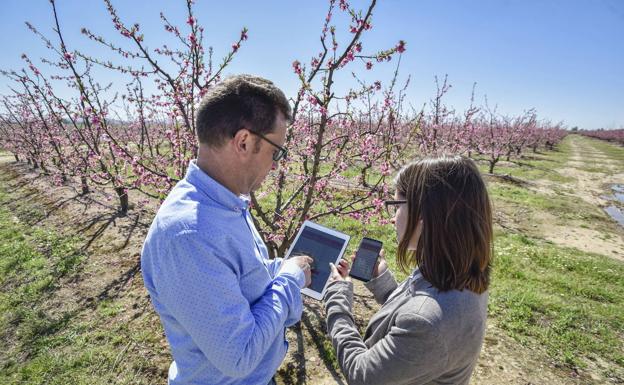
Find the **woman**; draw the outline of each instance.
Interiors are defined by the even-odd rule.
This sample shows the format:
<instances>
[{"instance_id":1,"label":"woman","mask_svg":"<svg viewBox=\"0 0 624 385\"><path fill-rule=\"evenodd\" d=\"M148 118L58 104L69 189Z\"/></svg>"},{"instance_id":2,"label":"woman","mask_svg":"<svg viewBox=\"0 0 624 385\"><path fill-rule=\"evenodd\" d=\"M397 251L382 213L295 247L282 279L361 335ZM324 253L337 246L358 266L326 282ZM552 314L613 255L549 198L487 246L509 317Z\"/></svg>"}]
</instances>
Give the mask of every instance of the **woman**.
<instances>
[{"instance_id":1,"label":"woman","mask_svg":"<svg viewBox=\"0 0 624 385\"><path fill-rule=\"evenodd\" d=\"M489 277L492 252L492 229L491 208L487 190L477 168L472 160L457 156L424 159L405 166L397 175L395 200L386 202L386 207L396 209L393 220L399 242L396 259L399 267L405 271L413 271L410 277L398 286L382 254L371 279L366 285L382 308L370 320L363 339L359 334L352 315L353 287L348 277L349 264L342 260L338 267L331 265L332 277L324 298L327 317L327 326L342 370L350 384L467 384L478 358L484 335L486 324Z\"/></svg>"}]
</instances>

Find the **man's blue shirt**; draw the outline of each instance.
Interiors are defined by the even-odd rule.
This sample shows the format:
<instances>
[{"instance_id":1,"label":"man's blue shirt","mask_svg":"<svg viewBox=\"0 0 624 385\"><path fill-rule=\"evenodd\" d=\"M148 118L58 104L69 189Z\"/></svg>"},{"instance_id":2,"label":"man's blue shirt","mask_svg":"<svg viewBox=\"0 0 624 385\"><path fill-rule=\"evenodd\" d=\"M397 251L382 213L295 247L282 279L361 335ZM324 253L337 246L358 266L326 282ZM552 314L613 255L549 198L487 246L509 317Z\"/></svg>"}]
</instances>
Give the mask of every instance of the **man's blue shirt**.
<instances>
[{"instance_id":1,"label":"man's blue shirt","mask_svg":"<svg viewBox=\"0 0 624 385\"><path fill-rule=\"evenodd\" d=\"M300 289L306 282L302 270L292 264L282 264L280 259L269 260L267 250L250 217L248 199L237 196L209 176L191 160L186 176L172 190L160 208L150 228L142 250L141 263L143 277L154 307L160 316L174 359L169 371L169 384L267 384L282 362L288 346L285 336L285 328L299 321L303 310Z\"/></svg>"}]
</instances>

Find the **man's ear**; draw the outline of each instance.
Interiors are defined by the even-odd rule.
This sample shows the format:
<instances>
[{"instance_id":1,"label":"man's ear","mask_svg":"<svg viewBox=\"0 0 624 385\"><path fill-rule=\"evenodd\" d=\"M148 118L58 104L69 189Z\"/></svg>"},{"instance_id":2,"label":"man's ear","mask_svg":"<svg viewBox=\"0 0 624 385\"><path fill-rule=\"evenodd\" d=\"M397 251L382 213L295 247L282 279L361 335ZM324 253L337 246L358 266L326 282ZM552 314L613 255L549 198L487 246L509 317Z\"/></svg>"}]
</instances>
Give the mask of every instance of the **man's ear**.
<instances>
[{"instance_id":1,"label":"man's ear","mask_svg":"<svg viewBox=\"0 0 624 385\"><path fill-rule=\"evenodd\" d=\"M242 155L244 156L248 154L252 148L252 141L251 134L246 128L240 128L236 133L233 138L231 143L237 155Z\"/></svg>"}]
</instances>

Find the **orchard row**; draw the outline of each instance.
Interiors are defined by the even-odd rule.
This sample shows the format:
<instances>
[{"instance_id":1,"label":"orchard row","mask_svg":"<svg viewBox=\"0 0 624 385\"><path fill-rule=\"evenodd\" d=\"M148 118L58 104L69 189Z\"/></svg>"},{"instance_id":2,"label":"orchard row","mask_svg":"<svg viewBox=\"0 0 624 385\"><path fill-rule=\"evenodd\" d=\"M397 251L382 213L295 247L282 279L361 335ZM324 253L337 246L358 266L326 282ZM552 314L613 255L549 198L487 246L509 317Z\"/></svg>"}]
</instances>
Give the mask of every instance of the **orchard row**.
<instances>
[{"instance_id":1,"label":"orchard row","mask_svg":"<svg viewBox=\"0 0 624 385\"><path fill-rule=\"evenodd\" d=\"M321 31L319 49L307 61L293 61L292 68L301 85L297 94L291 96L294 120L287 132L286 145L290 153L262 190L251 195L257 225L273 253L283 253L305 219L317 220L327 215L350 216L365 222L381 214L382 202L390 195L391 177L401 166L418 157L444 153L461 154L488 162L490 174L501 159L510 159L540 148L552 149L567 133L560 125L539 119L533 109L519 116L503 116L488 105L476 107L473 96L468 110L459 113L445 105L444 98L451 86L446 78L436 79L437 93L420 109L408 106L406 92L409 81L400 81L400 59L407 46L402 40L385 50L368 52L364 44L365 37L372 28L372 13L377 1L372 0L366 9L356 10L346 1L330 0ZM109 49L119 59L115 62L90 56L67 45L55 3L51 1L51 11L55 26L53 37L43 34L34 25L26 24L50 51L48 56L37 63L24 53L24 69L1 72L13 82L11 94L2 96L0 115L0 148L13 153L17 161L26 161L50 175L60 184L79 181L84 194L95 185L108 186L116 193L121 212L129 208L128 190L137 190L147 198L163 199L176 182L184 176L190 160L196 157L195 109L204 94L223 77L224 72L248 38L248 30L243 28L219 63L213 60L213 48L204 49L204 30L194 13L192 0L186 1L187 21L178 25L161 13L163 27L177 43L149 49L139 25L124 23L110 0L104 0L114 27L120 35L106 38L87 28L81 29L84 37ZM362 80L364 73L395 62L394 75L387 82ZM97 67L116 72L119 83L104 85L97 79Z\"/></svg>"}]
</instances>

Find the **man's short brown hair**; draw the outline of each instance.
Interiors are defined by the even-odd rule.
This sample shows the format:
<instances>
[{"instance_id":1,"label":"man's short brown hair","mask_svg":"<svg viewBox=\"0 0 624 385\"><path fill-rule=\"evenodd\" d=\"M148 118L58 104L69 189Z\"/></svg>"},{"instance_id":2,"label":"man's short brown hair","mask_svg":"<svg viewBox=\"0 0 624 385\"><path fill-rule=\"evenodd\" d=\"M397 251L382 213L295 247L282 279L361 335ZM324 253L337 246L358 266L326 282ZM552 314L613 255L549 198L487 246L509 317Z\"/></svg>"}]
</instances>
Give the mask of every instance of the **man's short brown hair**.
<instances>
[{"instance_id":1,"label":"man's short brown hair","mask_svg":"<svg viewBox=\"0 0 624 385\"><path fill-rule=\"evenodd\" d=\"M221 146L227 139L232 138L241 128L246 128L261 134L269 133L273 131L278 110L289 122L292 118L290 105L284 93L270 81L260 77L249 75L235 75L224 80L208 90L199 107L196 116L196 129L199 142L213 146Z\"/></svg>"}]
</instances>

